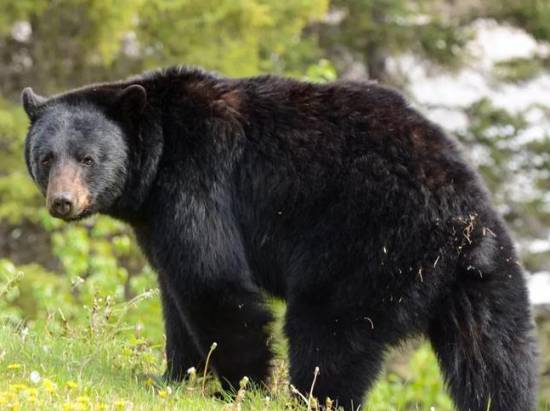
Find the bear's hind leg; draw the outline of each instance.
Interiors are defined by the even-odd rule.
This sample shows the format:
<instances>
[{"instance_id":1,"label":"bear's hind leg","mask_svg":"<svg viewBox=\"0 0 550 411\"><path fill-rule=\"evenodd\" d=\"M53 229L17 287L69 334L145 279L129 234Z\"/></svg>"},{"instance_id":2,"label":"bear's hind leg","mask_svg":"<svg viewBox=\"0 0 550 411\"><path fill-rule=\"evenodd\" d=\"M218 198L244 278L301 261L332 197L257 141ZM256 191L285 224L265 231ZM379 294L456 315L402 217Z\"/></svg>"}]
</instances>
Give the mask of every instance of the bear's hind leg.
<instances>
[{"instance_id":1,"label":"bear's hind leg","mask_svg":"<svg viewBox=\"0 0 550 411\"><path fill-rule=\"evenodd\" d=\"M437 317L432 321L429 331L430 338L457 409L461 411L530 411L535 410L537 382L536 347L532 334L533 328L529 310L529 303L520 268L515 263L505 265L499 273L478 273L468 270L460 273L458 282L437 311Z\"/></svg>"}]
</instances>

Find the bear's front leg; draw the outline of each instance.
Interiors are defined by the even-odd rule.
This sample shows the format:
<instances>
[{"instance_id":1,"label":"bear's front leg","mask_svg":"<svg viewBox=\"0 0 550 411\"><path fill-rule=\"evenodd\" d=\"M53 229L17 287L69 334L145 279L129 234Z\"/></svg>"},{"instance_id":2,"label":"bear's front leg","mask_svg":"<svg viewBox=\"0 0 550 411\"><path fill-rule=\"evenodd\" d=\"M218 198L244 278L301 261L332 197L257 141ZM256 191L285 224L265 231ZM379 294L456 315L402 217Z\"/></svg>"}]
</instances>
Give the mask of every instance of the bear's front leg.
<instances>
[{"instance_id":1,"label":"bear's front leg","mask_svg":"<svg viewBox=\"0 0 550 411\"><path fill-rule=\"evenodd\" d=\"M268 341L268 326L272 320L272 315L265 307L260 292L253 287L237 282L220 281L201 286L195 283L192 289L177 283L171 288L173 295L184 314L191 331L206 352L215 341L218 345L212 354L209 367L214 371L220 380L224 389L238 389L240 380L246 376L256 383L265 383L269 375L269 368L272 355Z\"/></svg>"},{"instance_id":2,"label":"bear's front leg","mask_svg":"<svg viewBox=\"0 0 550 411\"><path fill-rule=\"evenodd\" d=\"M191 334L183 318L167 288L165 279L159 277L159 282L161 293L161 299L165 325L166 345L165 349L167 365L163 378L166 381L182 381L186 376L187 372L192 366L198 370L202 369L204 362L204 354L201 349L197 346L195 339Z\"/></svg>"},{"instance_id":3,"label":"bear's front leg","mask_svg":"<svg viewBox=\"0 0 550 411\"><path fill-rule=\"evenodd\" d=\"M310 298L301 294L300 298L288 301L285 325L285 331L289 344L290 381L305 397L311 392L324 405L327 397L334 401L336 408L340 407L346 410L361 410L365 393L374 382L381 368L385 345L383 337L375 339L371 323L366 320L358 323L350 320L354 316L344 312L339 315L324 300L314 304ZM303 304L301 300L311 301ZM317 367L319 374L315 376Z\"/></svg>"},{"instance_id":4,"label":"bear's front leg","mask_svg":"<svg viewBox=\"0 0 550 411\"><path fill-rule=\"evenodd\" d=\"M167 290L201 353L204 361L212 344L217 342L217 347L212 355L209 367L219 378L224 388L238 389L240 380L245 376L257 383L264 383L268 377L271 357L268 341L268 326L273 317L265 307L261 293L253 282L239 226L233 215L233 209L229 199L230 195L216 185L218 191L205 193L198 191L203 185L195 183L179 194L176 202L173 197L156 199L167 206L162 210L163 218L157 223L147 239L150 249L149 255L160 272L165 274ZM182 184L179 180L171 183L176 187ZM212 188L211 182L203 186Z\"/></svg>"}]
</instances>

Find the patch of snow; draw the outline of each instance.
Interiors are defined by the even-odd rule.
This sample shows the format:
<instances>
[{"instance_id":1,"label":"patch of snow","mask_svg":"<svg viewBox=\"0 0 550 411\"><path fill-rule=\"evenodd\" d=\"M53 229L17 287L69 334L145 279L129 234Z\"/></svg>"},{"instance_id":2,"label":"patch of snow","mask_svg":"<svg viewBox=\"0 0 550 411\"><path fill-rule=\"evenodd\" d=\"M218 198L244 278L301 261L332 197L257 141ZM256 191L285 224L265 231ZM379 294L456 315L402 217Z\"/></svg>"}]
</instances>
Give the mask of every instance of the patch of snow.
<instances>
[{"instance_id":1,"label":"patch of snow","mask_svg":"<svg viewBox=\"0 0 550 411\"><path fill-rule=\"evenodd\" d=\"M521 145L532 142L539 141L543 141L549 138L550 129L550 125L547 121L545 124L533 124L529 127L520 133L516 138L515 145Z\"/></svg>"},{"instance_id":2,"label":"patch of snow","mask_svg":"<svg viewBox=\"0 0 550 411\"><path fill-rule=\"evenodd\" d=\"M550 272L537 272L528 277L528 285L529 297L532 305L546 304L550 304Z\"/></svg>"},{"instance_id":3,"label":"patch of snow","mask_svg":"<svg viewBox=\"0 0 550 411\"><path fill-rule=\"evenodd\" d=\"M446 129L451 130L465 130L468 125L468 118L463 111L449 108L442 107L440 108L435 108L430 110L426 110L424 114L432 121L437 124L444 124Z\"/></svg>"},{"instance_id":4,"label":"patch of snow","mask_svg":"<svg viewBox=\"0 0 550 411\"><path fill-rule=\"evenodd\" d=\"M480 145L474 145L469 147L468 146L468 150L466 154L468 156L468 160L472 162L477 168L483 165L488 166L494 165L495 162L491 155L490 149L486 146Z\"/></svg>"},{"instance_id":5,"label":"patch of snow","mask_svg":"<svg viewBox=\"0 0 550 411\"><path fill-rule=\"evenodd\" d=\"M537 239L533 241L527 246L527 250L532 253L540 253L550 251L550 240L548 239Z\"/></svg>"},{"instance_id":6,"label":"patch of snow","mask_svg":"<svg viewBox=\"0 0 550 411\"><path fill-rule=\"evenodd\" d=\"M533 56L542 50L539 46L535 39L523 30L509 25L503 25L492 19L479 19L471 25L476 34L474 39L467 46L467 50L481 67L490 70L495 63L515 58L528 58Z\"/></svg>"},{"instance_id":7,"label":"patch of snow","mask_svg":"<svg viewBox=\"0 0 550 411\"><path fill-rule=\"evenodd\" d=\"M550 74L543 74L526 83L518 84L504 84L491 91L488 96L496 106L516 113L528 109L534 105L550 105Z\"/></svg>"},{"instance_id":8,"label":"patch of snow","mask_svg":"<svg viewBox=\"0 0 550 411\"><path fill-rule=\"evenodd\" d=\"M532 81L520 85L510 84L494 85L490 76L493 65L500 61L520 57L528 58L535 55L548 53L549 46L537 43L529 34L520 29L499 24L492 20L480 19L473 24L476 36L466 47L472 56L470 64L465 68L455 73L437 72L422 60L410 53L388 60L388 71L405 74L410 82L410 91L419 103L428 105L467 106L483 97L489 97L496 105L516 112L534 104L550 104L550 74L542 75Z\"/></svg>"},{"instance_id":9,"label":"patch of snow","mask_svg":"<svg viewBox=\"0 0 550 411\"><path fill-rule=\"evenodd\" d=\"M455 106L465 107L469 106L481 98L485 95L489 94L489 90L486 80L482 74L469 68L456 73L444 73L437 75L433 75L426 71L422 72L418 70L414 73L414 77L410 78L410 85L409 90L417 101L421 104L425 105L444 106L457 107Z\"/></svg>"}]
</instances>

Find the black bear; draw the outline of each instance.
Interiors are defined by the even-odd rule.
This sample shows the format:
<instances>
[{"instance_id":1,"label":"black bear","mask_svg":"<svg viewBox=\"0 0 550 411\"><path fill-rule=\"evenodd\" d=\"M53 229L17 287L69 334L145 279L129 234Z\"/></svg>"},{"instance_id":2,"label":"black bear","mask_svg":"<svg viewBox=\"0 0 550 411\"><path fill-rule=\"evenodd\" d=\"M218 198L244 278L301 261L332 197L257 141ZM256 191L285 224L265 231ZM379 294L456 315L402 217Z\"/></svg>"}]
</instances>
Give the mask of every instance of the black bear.
<instances>
[{"instance_id":1,"label":"black bear","mask_svg":"<svg viewBox=\"0 0 550 411\"><path fill-rule=\"evenodd\" d=\"M316 366L320 370L313 392L322 402L328 396L347 409L357 408L379 373L385 350L410 336L425 334L432 343L457 408L462 411L523 411L535 409L537 382L536 347L524 275L506 227L493 208L488 194L476 172L465 162L455 142L416 111L396 92L376 84L341 81L324 85L268 76L232 80L196 69L178 67L148 73L118 82L91 85L49 98L41 97L27 87L21 97L31 121L25 151L29 172L46 197L50 213L69 222L99 211L130 223L142 249L158 273L166 329L167 379L182 380L188 367L201 365L213 341L219 343L211 364L225 387L235 387L244 375L262 384L268 377L271 357L268 330L272 317L265 303L265 293L286 299L285 333L289 340L290 382L302 392L310 390Z\"/></svg>"}]
</instances>

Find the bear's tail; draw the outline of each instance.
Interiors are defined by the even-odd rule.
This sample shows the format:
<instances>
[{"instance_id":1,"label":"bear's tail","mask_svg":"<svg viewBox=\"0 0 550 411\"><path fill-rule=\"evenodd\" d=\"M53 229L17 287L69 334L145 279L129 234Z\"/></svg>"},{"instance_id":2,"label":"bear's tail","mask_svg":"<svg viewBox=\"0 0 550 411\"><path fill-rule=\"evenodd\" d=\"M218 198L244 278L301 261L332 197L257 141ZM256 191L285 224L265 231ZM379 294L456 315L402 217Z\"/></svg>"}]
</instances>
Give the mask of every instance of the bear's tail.
<instances>
[{"instance_id":1,"label":"bear's tail","mask_svg":"<svg viewBox=\"0 0 550 411\"><path fill-rule=\"evenodd\" d=\"M496 233L486 237L464 255L463 264L459 267L454 288L442 302L429 327L429 335L451 394L459 411L530 411L536 409L537 386L537 348L524 273L517 261L513 247L506 231Z\"/></svg>"}]
</instances>

